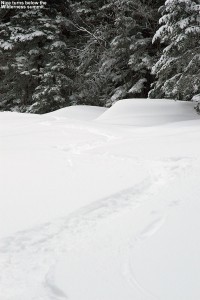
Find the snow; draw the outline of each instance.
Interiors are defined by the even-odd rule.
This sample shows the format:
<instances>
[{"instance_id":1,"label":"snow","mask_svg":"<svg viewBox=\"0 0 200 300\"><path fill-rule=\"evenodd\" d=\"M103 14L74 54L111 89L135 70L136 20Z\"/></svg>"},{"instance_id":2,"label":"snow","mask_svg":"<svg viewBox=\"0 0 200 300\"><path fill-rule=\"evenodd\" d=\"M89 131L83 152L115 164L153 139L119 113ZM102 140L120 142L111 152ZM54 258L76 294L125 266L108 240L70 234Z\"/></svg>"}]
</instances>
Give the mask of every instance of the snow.
<instances>
[{"instance_id":1,"label":"snow","mask_svg":"<svg viewBox=\"0 0 200 300\"><path fill-rule=\"evenodd\" d=\"M106 108L93 106L80 105L78 106L72 106L55 111L47 114L49 117L50 115L56 118L61 118L61 117L73 119L78 120L86 120L86 121L95 119L104 112L106 111Z\"/></svg>"},{"instance_id":2,"label":"snow","mask_svg":"<svg viewBox=\"0 0 200 300\"><path fill-rule=\"evenodd\" d=\"M137 81L135 85L134 83L134 86L127 92L132 93L137 93L141 92L144 87L145 82L147 81L146 78L144 78L139 80L138 79L138 83Z\"/></svg>"},{"instance_id":3,"label":"snow","mask_svg":"<svg viewBox=\"0 0 200 300\"><path fill-rule=\"evenodd\" d=\"M168 100L162 99L163 100L155 99L126 99L125 101L123 100L119 101L112 107L98 118L98 121L115 124L122 124L138 126L152 126L187 120L197 119L198 117L194 112L194 104L191 102L185 102L172 100Z\"/></svg>"},{"instance_id":4,"label":"snow","mask_svg":"<svg viewBox=\"0 0 200 300\"><path fill-rule=\"evenodd\" d=\"M200 102L200 94L196 94L198 95L193 96L192 101L196 102Z\"/></svg>"},{"instance_id":5,"label":"snow","mask_svg":"<svg viewBox=\"0 0 200 300\"><path fill-rule=\"evenodd\" d=\"M3 50L8 50L13 48L13 44L9 42L5 42L1 41L0 44L0 48L5 49Z\"/></svg>"},{"instance_id":6,"label":"snow","mask_svg":"<svg viewBox=\"0 0 200 300\"><path fill-rule=\"evenodd\" d=\"M0 300L60 300L64 299L81 300L151 300L200 299L200 261L199 216L200 204L199 200L200 188L199 182L200 168L199 152L200 148L200 118L193 108L194 103L169 100L132 99L119 101L109 109L85 106L72 106L44 115L35 115L6 112L0 113L0 237Z\"/></svg>"},{"instance_id":7,"label":"snow","mask_svg":"<svg viewBox=\"0 0 200 300\"><path fill-rule=\"evenodd\" d=\"M16 42L16 41L23 42L29 40L31 40L36 37L40 37L45 36L45 33L41 31L37 30L36 31L28 33L29 34L20 34L12 35L10 39Z\"/></svg>"},{"instance_id":8,"label":"snow","mask_svg":"<svg viewBox=\"0 0 200 300\"><path fill-rule=\"evenodd\" d=\"M54 42L51 46L50 49L53 50L57 48L62 48L66 49L67 46L65 42L59 41Z\"/></svg>"}]
</instances>

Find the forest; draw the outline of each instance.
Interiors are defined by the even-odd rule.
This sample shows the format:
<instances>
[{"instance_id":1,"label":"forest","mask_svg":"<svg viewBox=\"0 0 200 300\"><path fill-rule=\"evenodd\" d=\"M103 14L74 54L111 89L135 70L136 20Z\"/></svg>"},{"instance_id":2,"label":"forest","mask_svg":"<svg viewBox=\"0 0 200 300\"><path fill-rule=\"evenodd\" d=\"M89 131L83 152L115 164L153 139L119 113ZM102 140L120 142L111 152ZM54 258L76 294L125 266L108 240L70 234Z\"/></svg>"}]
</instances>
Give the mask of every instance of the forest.
<instances>
[{"instance_id":1,"label":"forest","mask_svg":"<svg viewBox=\"0 0 200 300\"><path fill-rule=\"evenodd\" d=\"M118 100L130 98L163 98L188 101L200 98L200 0L59 0L55 1L49 0L43 9L19 9L1 8L0 13L0 110L36 113L40 114L50 112L63 107L82 104L86 105L110 107Z\"/></svg>"}]
</instances>

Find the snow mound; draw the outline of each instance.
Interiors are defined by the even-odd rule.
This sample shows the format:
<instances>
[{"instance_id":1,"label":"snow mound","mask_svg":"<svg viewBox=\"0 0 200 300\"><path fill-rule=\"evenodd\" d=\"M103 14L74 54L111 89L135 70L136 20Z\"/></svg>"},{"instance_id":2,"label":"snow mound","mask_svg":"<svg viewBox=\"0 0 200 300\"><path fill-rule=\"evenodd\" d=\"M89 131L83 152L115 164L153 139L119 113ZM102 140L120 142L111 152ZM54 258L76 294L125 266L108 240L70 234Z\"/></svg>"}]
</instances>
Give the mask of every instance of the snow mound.
<instances>
[{"instance_id":1,"label":"snow mound","mask_svg":"<svg viewBox=\"0 0 200 300\"><path fill-rule=\"evenodd\" d=\"M194 104L191 102L170 100L166 99L125 99L119 101L115 104L109 109L100 116L97 120L102 122L121 125L147 126L152 126L188 120L199 119L199 117L196 113L194 109Z\"/></svg>"},{"instance_id":2,"label":"snow mound","mask_svg":"<svg viewBox=\"0 0 200 300\"><path fill-rule=\"evenodd\" d=\"M58 118L68 118L72 119L77 120L87 121L96 119L98 117L107 110L106 108L94 106L78 105L76 106L71 106L60 109L50 113L48 113L45 115L52 116Z\"/></svg>"},{"instance_id":3,"label":"snow mound","mask_svg":"<svg viewBox=\"0 0 200 300\"><path fill-rule=\"evenodd\" d=\"M35 119L36 120L40 119L41 117L40 115L27 113L23 113L7 111L3 111L5 112L0 112L0 122L9 122L13 121L24 120L22 121L26 120L30 121Z\"/></svg>"}]
</instances>

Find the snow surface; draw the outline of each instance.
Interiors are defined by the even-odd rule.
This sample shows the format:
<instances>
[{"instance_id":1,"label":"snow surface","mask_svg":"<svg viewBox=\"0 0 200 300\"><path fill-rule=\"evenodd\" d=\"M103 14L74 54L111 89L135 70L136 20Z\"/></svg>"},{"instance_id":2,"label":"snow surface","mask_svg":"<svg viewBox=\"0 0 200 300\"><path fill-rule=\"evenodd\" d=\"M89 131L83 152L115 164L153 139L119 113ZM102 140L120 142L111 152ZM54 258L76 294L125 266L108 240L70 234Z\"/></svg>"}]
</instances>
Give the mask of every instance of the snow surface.
<instances>
[{"instance_id":1,"label":"snow surface","mask_svg":"<svg viewBox=\"0 0 200 300\"><path fill-rule=\"evenodd\" d=\"M98 118L98 121L102 121L107 123L116 124L122 125L122 124L138 126L152 126L159 125L172 122L177 122L187 120L198 119L194 112L194 104L191 102L186 102L171 100L167 100L163 99L158 101L154 99L125 99L117 102L112 108L108 110ZM134 100L134 106L132 105Z\"/></svg>"},{"instance_id":2,"label":"snow surface","mask_svg":"<svg viewBox=\"0 0 200 300\"><path fill-rule=\"evenodd\" d=\"M199 235L200 221L199 217L200 171L200 116L194 112L193 103L164 100L141 100L133 99L120 101L107 110L97 107L76 106L67 108L45 115L33 115L4 112L0 114L0 254L0 300L60 300L64 299L81 300L155 300L200 300L200 240Z\"/></svg>"}]
</instances>

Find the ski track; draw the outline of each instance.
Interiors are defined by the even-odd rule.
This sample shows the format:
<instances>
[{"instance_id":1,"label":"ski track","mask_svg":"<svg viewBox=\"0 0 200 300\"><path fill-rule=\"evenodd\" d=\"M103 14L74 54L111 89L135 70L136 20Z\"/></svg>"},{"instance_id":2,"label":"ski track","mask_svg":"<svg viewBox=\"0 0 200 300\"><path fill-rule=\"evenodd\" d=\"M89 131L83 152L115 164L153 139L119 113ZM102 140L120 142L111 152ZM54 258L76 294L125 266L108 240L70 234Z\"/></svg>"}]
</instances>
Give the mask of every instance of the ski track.
<instances>
[{"instance_id":1,"label":"ski track","mask_svg":"<svg viewBox=\"0 0 200 300\"><path fill-rule=\"evenodd\" d=\"M153 293L143 286L141 282L139 282L133 268L134 268L134 248L138 246L138 243L144 242L145 240L149 239L160 230L165 223L170 212L173 208L179 205L180 201L174 201L169 200L165 205L165 211L162 213L156 210L151 210L150 214L151 214L149 223L134 236L130 237L130 239L125 246L120 249L120 253L123 253L122 256L123 257L121 266L122 274L126 279L130 286L135 287L145 296L150 300L162 300L157 295ZM192 164L198 164L192 159L174 157L166 160L168 161L175 162L181 162L177 164L171 165L171 171L169 174L169 180L173 179L181 174L185 171L191 168Z\"/></svg>"},{"instance_id":2,"label":"ski track","mask_svg":"<svg viewBox=\"0 0 200 300\"><path fill-rule=\"evenodd\" d=\"M96 225L108 218L114 214L120 214L125 209L134 210L142 205L148 200L149 196L155 194L166 184L187 169L192 163L190 158L173 157L160 160L148 161L141 161L146 166L148 166L149 174L143 181L136 185L120 192L95 202L73 213L66 218L60 219L52 223L48 223L26 231L21 232L0 241L0 299L9 300L23 300L27 299L32 300L64 300L69 298L54 284L53 267L61 254L72 251L78 245L84 242L85 237L94 233ZM150 238L162 227L169 211L176 204L168 202L168 211L163 215L152 211L152 215L151 222L134 237L130 237L130 241L126 245L120 246L122 274L130 285L134 285L151 299L158 299L138 283L131 266L131 250L137 243Z\"/></svg>"},{"instance_id":3,"label":"ski track","mask_svg":"<svg viewBox=\"0 0 200 300\"><path fill-rule=\"evenodd\" d=\"M54 299L64 300L68 299L67 295L60 289L55 285L54 280L55 282L54 276L55 270L54 272L54 267L51 267L47 274L46 274L44 283L44 287L46 290L48 295L48 291L49 293L49 298L53 300Z\"/></svg>"}]
</instances>

